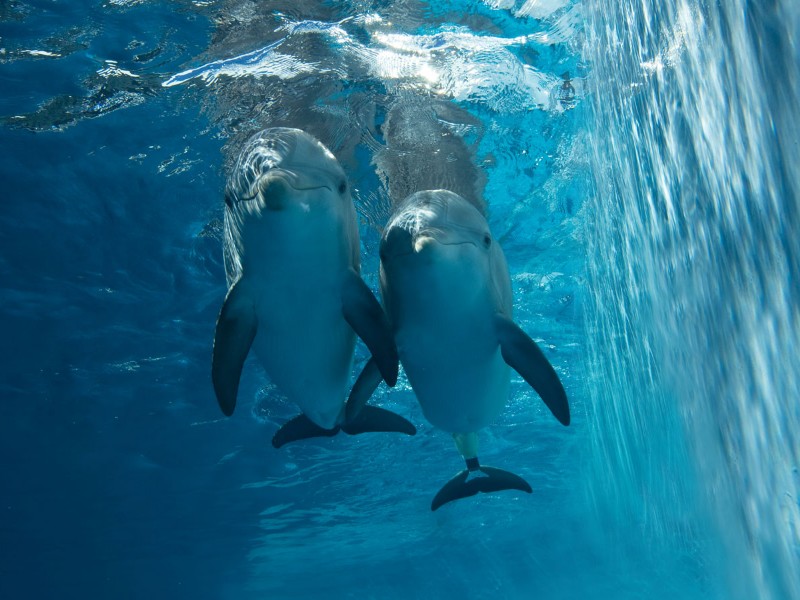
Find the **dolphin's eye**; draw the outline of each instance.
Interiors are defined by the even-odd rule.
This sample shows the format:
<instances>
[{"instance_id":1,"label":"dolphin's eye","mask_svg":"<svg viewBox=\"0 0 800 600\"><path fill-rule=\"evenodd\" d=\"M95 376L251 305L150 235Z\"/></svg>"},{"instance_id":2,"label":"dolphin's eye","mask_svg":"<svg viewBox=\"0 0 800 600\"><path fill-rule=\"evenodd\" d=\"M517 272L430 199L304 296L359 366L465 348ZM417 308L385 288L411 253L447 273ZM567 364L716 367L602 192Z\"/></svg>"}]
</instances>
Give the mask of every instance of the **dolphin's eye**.
<instances>
[{"instance_id":1,"label":"dolphin's eye","mask_svg":"<svg viewBox=\"0 0 800 600\"><path fill-rule=\"evenodd\" d=\"M347 191L347 185L345 181L341 181L339 185L338 190L339 194L342 195Z\"/></svg>"},{"instance_id":2,"label":"dolphin's eye","mask_svg":"<svg viewBox=\"0 0 800 600\"><path fill-rule=\"evenodd\" d=\"M491 241L492 243L491 237L489 233L485 233L483 238L483 242L485 247L488 248L491 246Z\"/></svg>"}]
</instances>

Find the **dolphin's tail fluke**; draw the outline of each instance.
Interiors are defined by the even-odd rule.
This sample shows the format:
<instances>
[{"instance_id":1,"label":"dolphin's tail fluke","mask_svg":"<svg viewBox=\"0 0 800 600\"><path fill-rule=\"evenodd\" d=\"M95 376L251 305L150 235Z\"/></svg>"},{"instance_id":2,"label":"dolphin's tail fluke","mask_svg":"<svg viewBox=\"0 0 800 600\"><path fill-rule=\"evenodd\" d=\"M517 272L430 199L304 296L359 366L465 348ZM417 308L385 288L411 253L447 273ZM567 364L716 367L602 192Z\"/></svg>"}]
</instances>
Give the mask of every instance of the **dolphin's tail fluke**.
<instances>
[{"instance_id":1,"label":"dolphin's tail fluke","mask_svg":"<svg viewBox=\"0 0 800 600\"><path fill-rule=\"evenodd\" d=\"M354 419L346 421L340 428L348 434L354 435L369 432L389 432L404 433L410 435L416 435L416 429L414 425L406 419L397 414L385 409L373 406L363 406Z\"/></svg>"},{"instance_id":2,"label":"dolphin's tail fluke","mask_svg":"<svg viewBox=\"0 0 800 600\"><path fill-rule=\"evenodd\" d=\"M275 448L279 448L287 443L304 439L319 437L330 437L334 436L338 433L340 428L338 426L331 429L326 429L315 424L307 417L302 413L289 421L279 428L273 437L272 444Z\"/></svg>"},{"instance_id":3,"label":"dolphin's tail fluke","mask_svg":"<svg viewBox=\"0 0 800 600\"><path fill-rule=\"evenodd\" d=\"M353 387L345 406L345 423L341 428L347 433L353 435L366 432L396 432L416 435L416 428L408 421L402 417L390 411L376 407L367 405L370 397L383 379L376 360L373 356L366 364Z\"/></svg>"},{"instance_id":4,"label":"dolphin's tail fluke","mask_svg":"<svg viewBox=\"0 0 800 600\"><path fill-rule=\"evenodd\" d=\"M524 479L513 473L501 469L480 465L477 458L471 458L467 461L467 469L457 474L441 488L432 501L431 510L435 511L443 505L455 500L472 496L482 492L485 493L513 489L531 493L532 489Z\"/></svg>"},{"instance_id":5,"label":"dolphin's tail fluke","mask_svg":"<svg viewBox=\"0 0 800 600\"><path fill-rule=\"evenodd\" d=\"M355 418L331 429L326 429L315 424L306 416L302 414L292 419L279 428L273 437L272 444L276 449L288 443L309 438L322 437L334 437L340 430L352 435L370 432L394 432L415 435L417 430L414 425L404 418L388 410L372 406L364 406Z\"/></svg>"}]
</instances>

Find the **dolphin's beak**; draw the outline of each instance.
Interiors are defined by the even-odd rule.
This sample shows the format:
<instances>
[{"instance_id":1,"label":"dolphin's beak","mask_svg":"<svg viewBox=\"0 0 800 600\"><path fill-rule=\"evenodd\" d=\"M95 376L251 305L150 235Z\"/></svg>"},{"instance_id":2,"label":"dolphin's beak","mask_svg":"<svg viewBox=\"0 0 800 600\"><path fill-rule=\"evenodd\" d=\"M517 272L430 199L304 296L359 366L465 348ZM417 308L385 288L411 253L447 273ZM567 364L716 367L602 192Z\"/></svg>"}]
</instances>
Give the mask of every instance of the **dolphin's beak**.
<instances>
[{"instance_id":1,"label":"dolphin's beak","mask_svg":"<svg viewBox=\"0 0 800 600\"><path fill-rule=\"evenodd\" d=\"M280 211L287 207L289 195L291 194L293 187L286 177L273 173L269 173L259 179L258 186L259 194L264 204L269 210L276 211Z\"/></svg>"},{"instance_id":2,"label":"dolphin's beak","mask_svg":"<svg viewBox=\"0 0 800 600\"><path fill-rule=\"evenodd\" d=\"M382 241L380 247L380 253L382 260L386 260L413 253L414 249L414 239L411 233L406 229L402 227L392 227Z\"/></svg>"},{"instance_id":3,"label":"dolphin's beak","mask_svg":"<svg viewBox=\"0 0 800 600\"><path fill-rule=\"evenodd\" d=\"M422 252L425 248L438 241L432 235L420 234L415 239L413 248L416 253Z\"/></svg>"},{"instance_id":4,"label":"dolphin's beak","mask_svg":"<svg viewBox=\"0 0 800 600\"><path fill-rule=\"evenodd\" d=\"M403 227L398 226L391 229L381 245L381 256L383 260L422 253L437 246L450 244L447 232L434 228L422 229L414 234Z\"/></svg>"},{"instance_id":5,"label":"dolphin's beak","mask_svg":"<svg viewBox=\"0 0 800 600\"><path fill-rule=\"evenodd\" d=\"M414 238L413 248L414 252L419 253L426 251L430 251L437 247L455 245L463 243L461 239L451 231L445 228L430 226L431 227L422 228L417 232Z\"/></svg>"},{"instance_id":6,"label":"dolphin's beak","mask_svg":"<svg viewBox=\"0 0 800 600\"><path fill-rule=\"evenodd\" d=\"M279 211L287 208L291 198L295 192L306 192L325 188L331 190L331 184L325 172L313 169L292 170L275 167L260 176L257 185L257 193L262 199L265 206L270 210Z\"/></svg>"}]
</instances>

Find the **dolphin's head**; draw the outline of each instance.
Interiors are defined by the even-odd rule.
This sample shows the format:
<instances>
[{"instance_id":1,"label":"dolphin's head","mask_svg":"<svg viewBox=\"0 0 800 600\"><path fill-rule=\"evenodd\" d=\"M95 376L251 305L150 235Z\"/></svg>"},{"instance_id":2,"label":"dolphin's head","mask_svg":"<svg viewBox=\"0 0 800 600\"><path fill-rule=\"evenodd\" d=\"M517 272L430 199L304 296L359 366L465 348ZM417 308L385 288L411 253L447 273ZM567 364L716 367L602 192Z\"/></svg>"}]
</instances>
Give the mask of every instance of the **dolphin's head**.
<instances>
[{"instance_id":1,"label":"dolphin's head","mask_svg":"<svg viewBox=\"0 0 800 600\"><path fill-rule=\"evenodd\" d=\"M265 253L269 254L269 244L282 244L291 239L298 240L298 248L304 246L303 240L316 239L333 253L343 252L352 266L359 267L359 237L356 211L344 171L332 153L318 140L301 130L288 128L268 128L254 135L244 144L227 184L225 195L225 262L228 282L236 281L242 274L246 262L251 265L262 264Z\"/></svg>"},{"instance_id":2,"label":"dolphin's head","mask_svg":"<svg viewBox=\"0 0 800 600\"><path fill-rule=\"evenodd\" d=\"M423 258L435 253L452 253L465 251L479 255L489 255L492 247L492 237L486 220L478 209L462 197L452 192L444 190L418 192L410 196L399 206L386 229L381 242L380 253L383 264L397 259L418 257Z\"/></svg>"},{"instance_id":3,"label":"dolphin's head","mask_svg":"<svg viewBox=\"0 0 800 600\"><path fill-rule=\"evenodd\" d=\"M477 207L459 195L445 190L420 191L409 196L397 209L383 233L380 249L380 277L382 297L395 327L402 319L405 311L417 312L420 303L433 306L475 306L486 302L496 311L510 311L511 293L507 264L501 248L493 239L486 219Z\"/></svg>"},{"instance_id":4,"label":"dolphin's head","mask_svg":"<svg viewBox=\"0 0 800 600\"><path fill-rule=\"evenodd\" d=\"M237 209L244 203L252 210L254 200L259 210L281 211L298 202L308 211L308 202L338 200L350 202L349 186L343 170L334 156L323 144L302 130L286 128L268 128L252 136L242 149L227 185L225 199L227 206L232 209Z\"/></svg>"}]
</instances>

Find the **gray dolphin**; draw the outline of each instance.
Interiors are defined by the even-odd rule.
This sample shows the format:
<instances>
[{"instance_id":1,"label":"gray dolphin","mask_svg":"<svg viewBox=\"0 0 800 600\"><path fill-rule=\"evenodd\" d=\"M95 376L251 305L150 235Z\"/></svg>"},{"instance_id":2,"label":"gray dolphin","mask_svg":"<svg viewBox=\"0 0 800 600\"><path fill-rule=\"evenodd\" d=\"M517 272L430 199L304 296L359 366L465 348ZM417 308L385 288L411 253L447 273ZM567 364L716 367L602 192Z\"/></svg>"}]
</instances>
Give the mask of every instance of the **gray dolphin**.
<instances>
[{"instance_id":1,"label":"gray dolphin","mask_svg":"<svg viewBox=\"0 0 800 600\"><path fill-rule=\"evenodd\" d=\"M316 139L299 129L271 128L257 133L244 145L226 188L224 251L229 288L216 325L212 363L212 379L219 405L226 416L234 412L242 367L252 345L272 381L297 405L303 413L280 428L272 440L275 447L302 438L334 435L340 430L353 434L368 431L395 431L414 435L414 425L394 413L374 407L349 420L343 412L353 359L356 334L364 340L382 377L391 386L397 382L398 356L387 319L378 301L360 277L359 237L356 213L345 174L332 153Z\"/></svg>"},{"instance_id":2,"label":"gray dolphin","mask_svg":"<svg viewBox=\"0 0 800 600\"><path fill-rule=\"evenodd\" d=\"M504 253L492 236L485 218L477 206L449 190L415 192L398 206L383 233L380 249L382 298L395 336L400 358L426 419L435 426L451 433L468 468L455 476L436 494L431 507L434 511L444 503L481 492L515 489L531 492L529 484L513 473L478 464L478 431L492 422L506 406L511 366L536 390L555 417L566 426L571 421L567 397L558 376L535 342L512 321L512 288ZM348 399L347 414L354 419L381 380L377 362L370 360L362 372Z\"/></svg>"}]
</instances>

